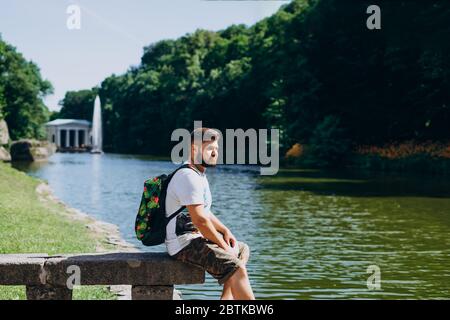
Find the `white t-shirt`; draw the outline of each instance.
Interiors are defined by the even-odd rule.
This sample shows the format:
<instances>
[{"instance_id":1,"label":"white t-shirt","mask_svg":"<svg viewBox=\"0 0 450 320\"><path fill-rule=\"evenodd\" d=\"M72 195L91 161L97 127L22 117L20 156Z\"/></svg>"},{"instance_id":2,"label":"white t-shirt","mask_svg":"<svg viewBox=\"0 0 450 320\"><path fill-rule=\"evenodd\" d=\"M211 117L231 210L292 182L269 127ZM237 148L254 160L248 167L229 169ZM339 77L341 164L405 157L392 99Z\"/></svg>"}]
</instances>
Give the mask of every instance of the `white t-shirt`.
<instances>
[{"instance_id":1,"label":"white t-shirt","mask_svg":"<svg viewBox=\"0 0 450 320\"><path fill-rule=\"evenodd\" d=\"M195 172L192 168L184 168L177 171L168 185L165 204L166 208L166 217L168 217L183 206L197 204L204 204L204 213L210 214L212 199L208 181L205 172L201 172L195 168ZM165 242L169 255L173 255L189 244L192 239L203 236L193 224L186 208L170 221L166 228L166 238Z\"/></svg>"}]
</instances>

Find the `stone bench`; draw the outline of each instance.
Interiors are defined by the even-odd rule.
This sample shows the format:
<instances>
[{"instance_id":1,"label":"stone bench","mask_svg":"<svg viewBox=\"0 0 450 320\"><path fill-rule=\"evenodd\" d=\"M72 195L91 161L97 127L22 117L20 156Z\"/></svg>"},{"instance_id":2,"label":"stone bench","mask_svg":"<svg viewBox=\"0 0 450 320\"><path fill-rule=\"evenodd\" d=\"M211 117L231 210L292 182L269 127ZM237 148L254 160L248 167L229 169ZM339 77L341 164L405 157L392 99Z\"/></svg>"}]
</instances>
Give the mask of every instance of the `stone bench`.
<instances>
[{"instance_id":1,"label":"stone bench","mask_svg":"<svg viewBox=\"0 0 450 320\"><path fill-rule=\"evenodd\" d=\"M0 285L26 285L26 295L28 300L72 300L72 291L67 283L86 285L131 285L131 299L136 300L169 300L173 299L175 284L197 284L204 283L205 273L201 268L178 261L172 258L166 253L111 253L51 256L44 254L16 254L0 255ZM78 273L79 282L72 281Z\"/></svg>"}]
</instances>

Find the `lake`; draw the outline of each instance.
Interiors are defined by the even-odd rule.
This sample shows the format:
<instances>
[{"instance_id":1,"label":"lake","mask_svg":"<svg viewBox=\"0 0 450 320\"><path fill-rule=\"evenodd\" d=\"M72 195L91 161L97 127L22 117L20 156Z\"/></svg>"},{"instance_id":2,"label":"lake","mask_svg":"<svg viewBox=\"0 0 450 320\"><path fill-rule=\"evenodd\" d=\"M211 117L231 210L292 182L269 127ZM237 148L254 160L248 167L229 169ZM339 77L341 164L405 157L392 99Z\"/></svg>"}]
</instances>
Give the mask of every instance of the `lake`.
<instances>
[{"instance_id":1,"label":"lake","mask_svg":"<svg viewBox=\"0 0 450 320\"><path fill-rule=\"evenodd\" d=\"M308 170L282 170L275 176L260 176L258 168L242 166L222 166L207 169L213 200L212 210L231 230L237 238L249 244L251 251L248 270L256 299L408 299L415 298L450 299L450 183L448 179L428 176L369 174L345 171L331 172ZM143 247L134 237L134 223L145 179L172 171L177 166L167 161L160 161L144 156L109 154L103 155L56 153L46 163L14 164L16 168L47 181L59 198L69 205L85 212L98 219L118 225L123 238L145 251L165 251L165 246ZM221 288L211 276L207 275L205 285L175 286L183 293L183 299L219 299ZM373 273L367 273L368 267L375 265L380 269L381 286L380 290L369 290L367 280Z\"/></svg>"}]
</instances>

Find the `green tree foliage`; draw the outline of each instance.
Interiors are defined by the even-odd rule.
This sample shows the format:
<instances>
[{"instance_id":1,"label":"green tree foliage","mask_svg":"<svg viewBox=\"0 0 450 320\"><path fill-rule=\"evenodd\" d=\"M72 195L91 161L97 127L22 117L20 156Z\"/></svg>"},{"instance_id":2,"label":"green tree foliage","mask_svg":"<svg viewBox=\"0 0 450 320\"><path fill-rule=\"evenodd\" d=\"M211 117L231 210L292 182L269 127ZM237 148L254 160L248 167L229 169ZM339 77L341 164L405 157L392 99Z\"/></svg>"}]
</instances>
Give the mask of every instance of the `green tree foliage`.
<instances>
[{"instance_id":1,"label":"green tree foliage","mask_svg":"<svg viewBox=\"0 0 450 320\"><path fill-rule=\"evenodd\" d=\"M351 150L351 142L342 126L339 118L328 114L322 121L318 123L311 136L307 150L306 156L304 162L307 166L314 167L340 167L349 155Z\"/></svg>"},{"instance_id":2,"label":"green tree foliage","mask_svg":"<svg viewBox=\"0 0 450 320\"><path fill-rule=\"evenodd\" d=\"M6 104L3 90L5 89L2 87L0 87L0 119L3 119L4 117L3 112L4 107L5 109L5 104Z\"/></svg>"},{"instance_id":3,"label":"green tree foliage","mask_svg":"<svg viewBox=\"0 0 450 320\"><path fill-rule=\"evenodd\" d=\"M43 97L53 91L51 83L42 79L39 68L32 62L28 61L12 46L3 41L0 36L0 117L4 118L8 124L11 137L14 141L20 138L43 138L45 135L43 124L49 119L49 111L42 101Z\"/></svg>"},{"instance_id":4,"label":"green tree foliage","mask_svg":"<svg viewBox=\"0 0 450 320\"><path fill-rule=\"evenodd\" d=\"M92 121L93 113L93 107L97 93L98 89L91 89L93 90L70 91L66 93L64 99L59 103L62 107L58 115L59 118L72 119L83 119L87 120Z\"/></svg>"},{"instance_id":5,"label":"green tree foliage","mask_svg":"<svg viewBox=\"0 0 450 320\"><path fill-rule=\"evenodd\" d=\"M353 144L381 144L385 142L410 139L423 140L450 140L450 89L449 34L450 2L437 0L377 1L382 11L382 30L370 30L366 28L367 8L373 2L366 0L294 0L280 9L277 13L251 26L234 25L217 32L199 30L174 40L163 40L146 47L139 66L131 68L124 74L111 76L105 79L98 90L104 104L105 134L105 148L111 151L156 154L167 154L170 149L170 134L176 128L185 127L191 129L194 120L202 120L204 125L220 129L231 128L264 128L275 127L281 129L282 151L297 142L309 145L316 143L325 148L324 144L333 141L330 135L339 134L342 141L351 140ZM335 160L338 154L329 151L336 146L330 146L327 152L314 152L326 163ZM64 103L65 112L73 111L81 117L84 101L70 105ZM329 159L323 159L324 154L330 154Z\"/></svg>"}]
</instances>

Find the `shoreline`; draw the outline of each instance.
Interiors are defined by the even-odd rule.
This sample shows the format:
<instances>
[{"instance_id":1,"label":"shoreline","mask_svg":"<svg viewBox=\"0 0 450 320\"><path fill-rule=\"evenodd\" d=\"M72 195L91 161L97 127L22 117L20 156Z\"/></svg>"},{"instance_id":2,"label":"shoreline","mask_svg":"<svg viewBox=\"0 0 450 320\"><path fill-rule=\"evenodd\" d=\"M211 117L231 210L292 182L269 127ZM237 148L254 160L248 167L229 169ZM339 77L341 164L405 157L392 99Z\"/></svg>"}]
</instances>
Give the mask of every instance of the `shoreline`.
<instances>
[{"instance_id":1,"label":"shoreline","mask_svg":"<svg viewBox=\"0 0 450 320\"><path fill-rule=\"evenodd\" d=\"M37 186L35 190L39 200L44 203L49 202L62 206L63 210L61 214L70 220L80 222L87 228L89 233L97 240L95 253L114 252L139 252L139 250L132 244L123 239L120 234L118 226L104 221L99 220L80 210L70 206L56 196L52 188L46 182L36 178L37 180L41 181ZM123 285L117 285L113 286L107 286L108 290L115 295L118 300L131 300L131 286ZM112 246L113 250L110 249L101 243L102 239L108 246Z\"/></svg>"},{"instance_id":2,"label":"shoreline","mask_svg":"<svg viewBox=\"0 0 450 320\"><path fill-rule=\"evenodd\" d=\"M129 242L123 238L117 225L98 219L79 209L72 207L56 196L54 191L47 181L31 175L14 167L9 163L0 163L0 238L2 254L45 253L50 256L59 255L93 253L142 252L136 245ZM98 286L82 286L76 290L76 299L87 300L131 300L131 285L100 285ZM23 286L0 286L0 300L23 300L25 292ZM181 300L181 293L174 289L174 299ZM23 241L16 241L19 237ZM7 206L2 206L3 202ZM26 219L27 223L22 223Z\"/></svg>"},{"instance_id":3,"label":"shoreline","mask_svg":"<svg viewBox=\"0 0 450 320\"><path fill-rule=\"evenodd\" d=\"M89 230L92 234L96 236L100 235L104 237L106 243L114 247L118 251L138 252L139 250L132 244L123 239L120 234L119 228L114 224L99 220L80 210L70 206L56 196L55 195L53 189L45 182L39 179L41 182L36 188L36 192L40 201L45 202L49 201L63 206L65 212L61 213L70 219L83 223ZM111 252L105 246L99 245L96 248L96 252Z\"/></svg>"}]
</instances>

